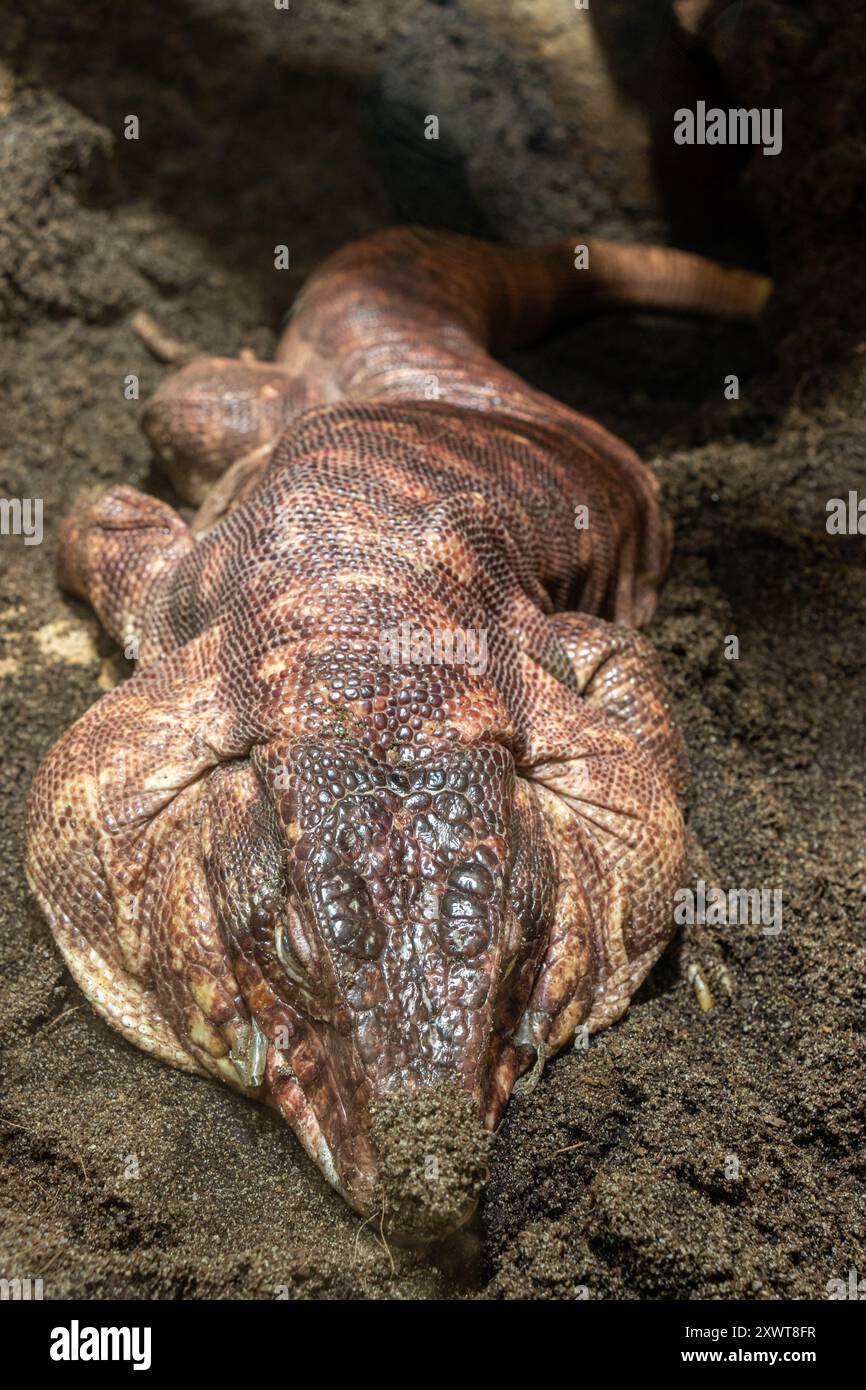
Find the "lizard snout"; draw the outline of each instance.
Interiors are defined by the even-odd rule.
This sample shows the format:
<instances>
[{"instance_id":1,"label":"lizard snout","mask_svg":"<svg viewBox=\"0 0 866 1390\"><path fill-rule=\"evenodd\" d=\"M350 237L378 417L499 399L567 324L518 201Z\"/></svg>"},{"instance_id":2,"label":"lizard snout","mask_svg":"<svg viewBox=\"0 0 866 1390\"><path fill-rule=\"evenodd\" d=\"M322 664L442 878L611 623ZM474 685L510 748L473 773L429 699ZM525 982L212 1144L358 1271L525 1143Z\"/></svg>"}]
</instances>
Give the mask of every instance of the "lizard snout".
<instances>
[{"instance_id":1,"label":"lizard snout","mask_svg":"<svg viewBox=\"0 0 866 1390\"><path fill-rule=\"evenodd\" d=\"M347 1197L364 1215L379 1217L388 1236L402 1243L443 1238L466 1223L474 1213L486 1175L491 1135L483 1128L476 1099L456 1080L449 1080L430 1085L406 1086L382 1096L371 1105L369 1128L343 1145L335 1156Z\"/></svg>"}]
</instances>

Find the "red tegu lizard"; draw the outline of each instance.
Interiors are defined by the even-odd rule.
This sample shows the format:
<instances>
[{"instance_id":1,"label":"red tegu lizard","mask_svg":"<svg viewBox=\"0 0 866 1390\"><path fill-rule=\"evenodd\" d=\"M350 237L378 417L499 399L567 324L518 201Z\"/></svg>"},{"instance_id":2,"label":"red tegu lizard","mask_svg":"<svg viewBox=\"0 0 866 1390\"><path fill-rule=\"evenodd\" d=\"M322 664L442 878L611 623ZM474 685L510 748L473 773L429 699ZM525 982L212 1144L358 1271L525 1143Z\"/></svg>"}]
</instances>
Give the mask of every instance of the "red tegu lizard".
<instances>
[{"instance_id":1,"label":"red tegu lizard","mask_svg":"<svg viewBox=\"0 0 866 1390\"><path fill-rule=\"evenodd\" d=\"M75 506L59 529L60 583L91 603L110 634L138 657L135 676L100 699L54 746L39 769L29 800L27 872L74 978L101 1016L130 1041L177 1067L215 1077L278 1108L327 1178L362 1214L381 1210L393 1230L431 1235L459 1226L478 1200L472 1136L495 1128L517 1080L585 1030L615 1022L672 936L672 899L684 875L683 752L653 648L634 629L650 619L671 546L652 473L629 448L597 424L527 385L487 353L534 339L575 314L619 304L752 316L764 305L769 282L677 251L589 242L589 269L575 269L573 241L518 251L411 228L382 232L327 259L299 298L273 362L196 358L164 383L145 409L145 429L182 498L200 508L190 527L166 504L123 484ZM459 1134L452 1180L436 1187L427 1117L438 1097ZM382 1162L389 1125L419 1137L397 1175Z\"/></svg>"}]
</instances>

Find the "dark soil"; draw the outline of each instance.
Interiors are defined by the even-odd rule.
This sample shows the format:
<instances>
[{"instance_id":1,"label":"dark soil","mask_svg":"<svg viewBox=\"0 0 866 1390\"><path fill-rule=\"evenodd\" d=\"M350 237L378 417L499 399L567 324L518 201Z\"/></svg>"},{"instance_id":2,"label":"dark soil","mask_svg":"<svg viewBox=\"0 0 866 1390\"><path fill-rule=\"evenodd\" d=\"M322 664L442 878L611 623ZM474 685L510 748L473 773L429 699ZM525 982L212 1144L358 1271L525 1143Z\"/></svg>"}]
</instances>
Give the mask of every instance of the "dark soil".
<instances>
[{"instance_id":1,"label":"dark soil","mask_svg":"<svg viewBox=\"0 0 866 1390\"><path fill-rule=\"evenodd\" d=\"M740 3L734 32L712 3L697 38L681 33L667 4L593 0L594 20L564 4L394 0L273 10L249 0L83 5L0 5L0 259L2 496L44 498L45 543L0 538L4 749L0 909L2 1096L0 1127L0 1275L44 1278L46 1297L243 1297L766 1298L825 1297L828 1280L866 1269L864 1121L864 686L866 611L863 537L827 535L826 501L866 487L864 268L863 24L826 3ZM114 678L112 649L85 608L59 595L53 576L54 533L65 506L80 487L123 480L171 495L152 467L124 379L137 374L144 399L163 375L129 327L137 308L211 352L268 351L294 292L326 251L377 226L408 218L519 239L555 233L646 239L678 226L691 243L773 271L779 287L763 330L629 316L587 323L516 363L529 378L625 436L657 466L678 539L670 580L650 632L664 659L693 760L692 825L723 887L782 889L783 930L733 925L687 941L663 960L621 1024L550 1064L535 1092L514 1099L488 1157L490 1178L473 1226L435 1249L389 1249L328 1188L279 1119L215 1084L176 1073L129 1047L99 1022L67 975L21 875L23 800L35 766L54 740ZM689 157L694 186L731 190L704 218L661 135L676 94L705 82L785 111L785 148L777 159L741 158L715 171ZM735 993L727 1000L711 965L718 1007L702 1014L677 962L699 954L728 965ZM439 113L443 139L423 141L424 115ZM290 246L291 270L272 269L277 243ZM740 401L722 397L727 374L740 376ZM122 136L130 113L141 121L138 142ZM739 659L725 658L727 637L739 638Z\"/></svg>"}]
</instances>

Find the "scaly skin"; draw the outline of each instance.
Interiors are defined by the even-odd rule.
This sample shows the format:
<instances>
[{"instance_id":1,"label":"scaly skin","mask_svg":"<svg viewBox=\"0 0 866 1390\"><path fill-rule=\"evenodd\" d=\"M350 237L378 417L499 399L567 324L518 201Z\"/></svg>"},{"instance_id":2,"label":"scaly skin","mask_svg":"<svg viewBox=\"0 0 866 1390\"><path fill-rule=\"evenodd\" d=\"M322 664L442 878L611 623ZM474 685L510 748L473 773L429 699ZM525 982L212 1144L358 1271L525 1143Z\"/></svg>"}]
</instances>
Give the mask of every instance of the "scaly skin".
<instances>
[{"instance_id":1,"label":"scaly skin","mask_svg":"<svg viewBox=\"0 0 866 1390\"><path fill-rule=\"evenodd\" d=\"M672 935L671 901L684 872L683 756L652 647L629 627L650 617L670 548L652 474L624 444L497 366L482 343L523 341L587 306L632 302L748 314L761 308L766 282L676 253L590 243L591 271L575 271L571 243L520 253L414 230L374 236L328 260L301 297L274 363L197 359L167 381L148 407L144 424L183 496L202 505L191 529L167 505L122 485L77 505L61 526L59 564L63 586L91 602L110 634L139 653L135 677L97 702L57 743L38 771L29 802L28 876L74 977L104 1019L142 1049L277 1105L328 1179L364 1214L383 1208L398 1230L435 1234L461 1223L475 1203L477 1182L414 1217L379 1164L374 1116L385 1097L410 1117L432 1094L463 1095L476 1124L495 1128L517 1078L568 1042L581 1024L591 1032L616 1020ZM486 661L430 646L433 636L471 631L486 638ZM390 641L395 632L421 639L413 655ZM575 527L576 507L588 507L588 527Z\"/></svg>"}]
</instances>

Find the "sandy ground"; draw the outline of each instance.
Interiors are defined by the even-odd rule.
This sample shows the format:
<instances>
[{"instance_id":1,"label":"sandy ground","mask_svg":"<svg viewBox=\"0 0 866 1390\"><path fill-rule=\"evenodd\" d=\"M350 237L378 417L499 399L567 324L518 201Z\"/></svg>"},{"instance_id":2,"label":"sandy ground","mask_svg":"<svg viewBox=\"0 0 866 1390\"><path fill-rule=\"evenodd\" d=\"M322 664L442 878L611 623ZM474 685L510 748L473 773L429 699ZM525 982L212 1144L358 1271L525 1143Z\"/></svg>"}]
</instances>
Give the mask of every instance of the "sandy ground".
<instances>
[{"instance_id":1,"label":"sandy ground","mask_svg":"<svg viewBox=\"0 0 866 1390\"><path fill-rule=\"evenodd\" d=\"M594 23L554 2L462 5L409 0L271 11L250 1L72 8L49 0L0 13L1 495L44 499L45 543L2 538L2 693L0 1275L44 1278L46 1296L390 1298L823 1298L828 1280L866 1267L864 1128L864 539L826 534L826 499L866 487L863 369L862 164L852 132L865 42L859 29L832 35L821 5L762 6L763 39L750 32L751 0L737 37L722 27L708 41L729 80L763 96L772 55L786 95L786 150L775 163L690 164L686 190L658 130L674 93L709 82L706 56L672 39L667 5L646 5L639 30L630 3L594 3ZM473 1228L434 1251L387 1251L327 1187L276 1117L207 1082L175 1073L127 1046L96 1019L67 975L20 871L24 793L40 756L115 676L117 659L85 609L57 593L52 570L56 522L78 487L123 480L170 495L151 465L123 379L137 373L145 397L162 376L129 327L138 307L209 351L268 350L298 284L327 250L374 227L407 217L516 239L570 231L642 238L667 234L775 271L780 288L764 331L632 316L585 324L516 363L531 379L622 434L658 467L679 543L652 635L664 658L693 761L692 823L723 886L782 890L782 931L746 925L717 928L712 955L731 971L735 995L702 1015L670 952L617 1027L552 1063L534 1094L513 1102L494 1145L489 1186ZM434 150L419 135L427 112L439 113L443 136ZM273 270L274 244L290 245L291 270ZM140 140L122 139L126 115L140 116ZM740 401L723 400L722 381L739 375ZM728 636L739 638L739 659L725 659Z\"/></svg>"}]
</instances>

